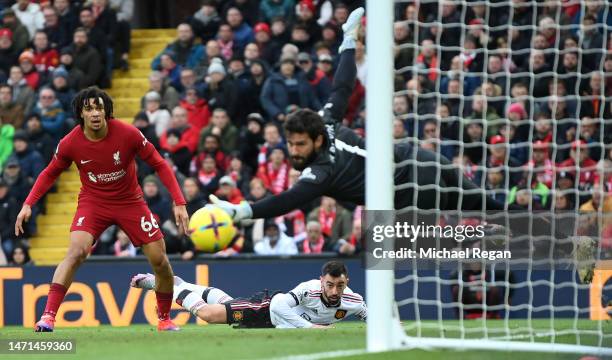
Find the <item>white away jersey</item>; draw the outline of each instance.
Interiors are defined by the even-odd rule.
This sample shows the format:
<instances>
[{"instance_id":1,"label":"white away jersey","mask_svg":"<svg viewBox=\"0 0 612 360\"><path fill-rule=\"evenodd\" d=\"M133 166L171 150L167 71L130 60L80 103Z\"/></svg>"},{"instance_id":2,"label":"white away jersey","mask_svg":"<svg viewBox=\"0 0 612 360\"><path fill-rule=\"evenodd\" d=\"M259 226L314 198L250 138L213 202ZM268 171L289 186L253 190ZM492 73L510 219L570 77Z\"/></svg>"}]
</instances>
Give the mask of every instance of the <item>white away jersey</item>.
<instances>
[{"instance_id":1,"label":"white away jersey","mask_svg":"<svg viewBox=\"0 0 612 360\"><path fill-rule=\"evenodd\" d=\"M361 295L353 292L350 288L346 288L338 305L328 305L322 298L321 280L314 279L300 284L288 293L295 301L295 305L291 310L297 315L313 324L322 325L332 324L348 317L354 315L364 321L367 316L367 307ZM279 317L271 313L271 320L275 326L282 326L284 321Z\"/></svg>"}]
</instances>

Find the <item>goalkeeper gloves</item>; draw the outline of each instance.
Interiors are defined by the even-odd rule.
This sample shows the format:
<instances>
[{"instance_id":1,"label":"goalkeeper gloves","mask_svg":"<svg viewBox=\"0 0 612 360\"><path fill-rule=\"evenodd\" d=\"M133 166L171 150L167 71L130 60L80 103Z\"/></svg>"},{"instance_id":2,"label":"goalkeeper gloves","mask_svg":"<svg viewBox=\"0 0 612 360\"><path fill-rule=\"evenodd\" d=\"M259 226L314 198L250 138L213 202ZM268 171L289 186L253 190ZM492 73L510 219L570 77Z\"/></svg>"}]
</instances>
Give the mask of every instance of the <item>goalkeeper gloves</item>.
<instances>
[{"instance_id":1,"label":"goalkeeper gloves","mask_svg":"<svg viewBox=\"0 0 612 360\"><path fill-rule=\"evenodd\" d=\"M217 206L227 212L230 216L234 222L240 222L241 220L250 219L252 216L252 208L248 202L244 201L237 205L220 199L214 195L210 195L209 198L211 203Z\"/></svg>"},{"instance_id":2,"label":"goalkeeper gloves","mask_svg":"<svg viewBox=\"0 0 612 360\"><path fill-rule=\"evenodd\" d=\"M361 23L361 19L363 16L365 11L363 7L360 7L351 12L346 22L342 26L344 34L344 38L342 43L339 48L339 53L347 49L355 49L358 36L359 28Z\"/></svg>"}]
</instances>

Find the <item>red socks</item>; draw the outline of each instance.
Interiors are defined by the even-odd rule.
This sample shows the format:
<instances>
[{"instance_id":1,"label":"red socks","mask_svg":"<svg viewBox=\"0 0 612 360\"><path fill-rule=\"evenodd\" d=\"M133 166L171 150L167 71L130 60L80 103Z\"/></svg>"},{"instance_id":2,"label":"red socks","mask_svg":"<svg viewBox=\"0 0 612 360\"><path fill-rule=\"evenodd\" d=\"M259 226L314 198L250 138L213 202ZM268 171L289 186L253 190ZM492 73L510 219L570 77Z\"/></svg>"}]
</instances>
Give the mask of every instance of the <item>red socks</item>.
<instances>
[{"instance_id":1,"label":"red socks","mask_svg":"<svg viewBox=\"0 0 612 360\"><path fill-rule=\"evenodd\" d=\"M51 283L49 291L46 306L43 315L50 315L55 317L67 291L66 287L57 283ZM156 295L158 316L159 320L164 320L168 319L172 303L173 294L172 292L168 293L160 292L156 291Z\"/></svg>"},{"instance_id":2,"label":"red socks","mask_svg":"<svg viewBox=\"0 0 612 360\"><path fill-rule=\"evenodd\" d=\"M169 319L169 315L172 303L173 293L167 293L156 291L157 308L158 316L159 320L165 320Z\"/></svg>"},{"instance_id":3,"label":"red socks","mask_svg":"<svg viewBox=\"0 0 612 360\"><path fill-rule=\"evenodd\" d=\"M67 291L66 287L60 284L56 283L52 283L49 290L48 295L46 306L43 315L50 315L53 317L55 317L60 306L64 298Z\"/></svg>"}]
</instances>

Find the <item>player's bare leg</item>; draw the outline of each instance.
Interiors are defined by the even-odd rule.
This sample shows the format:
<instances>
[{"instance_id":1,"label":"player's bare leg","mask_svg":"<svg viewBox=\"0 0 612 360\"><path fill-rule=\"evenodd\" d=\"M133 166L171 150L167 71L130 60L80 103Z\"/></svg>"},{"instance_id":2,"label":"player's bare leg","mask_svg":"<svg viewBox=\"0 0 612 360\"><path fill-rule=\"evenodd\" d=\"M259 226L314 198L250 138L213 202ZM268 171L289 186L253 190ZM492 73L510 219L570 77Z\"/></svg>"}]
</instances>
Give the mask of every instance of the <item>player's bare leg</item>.
<instances>
[{"instance_id":1,"label":"player's bare leg","mask_svg":"<svg viewBox=\"0 0 612 360\"><path fill-rule=\"evenodd\" d=\"M199 318L211 324L227 324L227 311L225 305L219 304L210 304L202 307L195 312L195 315Z\"/></svg>"},{"instance_id":2,"label":"player's bare leg","mask_svg":"<svg viewBox=\"0 0 612 360\"><path fill-rule=\"evenodd\" d=\"M158 328L159 331L175 330L180 330L170 319L169 315L172 302L174 281L173 276L173 272L166 254L165 244L162 238L160 240L149 243L142 246L143 251L152 267L155 274L155 282L156 286L155 290L157 302L157 308L159 321Z\"/></svg>"},{"instance_id":3,"label":"player's bare leg","mask_svg":"<svg viewBox=\"0 0 612 360\"><path fill-rule=\"evenodd\" d=\"M40 320L35 327L35 332L51 332L54 328L55 317L67 291L73 281L74 275L79 267L85 260L89 254L94 241L93 236L87 232L81 231L75 231L70 233L70 243L68 251L61 263L57 267L55 271L49 291L45 310Z\"/></svg>"}]
</instances>

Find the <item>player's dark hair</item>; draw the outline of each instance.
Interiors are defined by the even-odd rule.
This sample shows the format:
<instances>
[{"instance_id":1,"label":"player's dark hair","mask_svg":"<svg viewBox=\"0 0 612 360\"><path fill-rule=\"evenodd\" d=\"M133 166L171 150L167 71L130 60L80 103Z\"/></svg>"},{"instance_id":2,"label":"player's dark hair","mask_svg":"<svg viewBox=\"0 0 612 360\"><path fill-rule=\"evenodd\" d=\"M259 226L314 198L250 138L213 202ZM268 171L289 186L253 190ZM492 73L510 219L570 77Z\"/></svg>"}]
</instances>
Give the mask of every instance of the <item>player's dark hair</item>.
<instances>
[{"instance_id":1,"label":"player's dark hair","mask_svg":"<svg viewBox=\"0 0 612 360\"><path fill-rule=\"evenodd\" d=\"M308 109L301 109L288 116L284 126L285 133L307 133L312 140L315 141L319 135L325 136L325 126L323 120L320 115L313 111Z\"/></svg>"},{"instance_id":2,"label":"player's dark hair","mask_svg":"<svg viewBox=\"0 0 612 360\"><path fill-rule=\"evenodd\" d=\"M72 108L75 115L80 126L83 126L84 121L81 115L83 107L89 104L89 99L95 99L98 105L101 98L102 99L105 113L105 119L108 120L112 118L113 112L113 104L112 100L108 94L102 90L97 87L93 86L84 89L78 92L74 98L72 102Z\"/></svg>"},{"instance_id":3,"label":"player's dark hair","mask_svg":"<svg viewBox=\"0 0 612 360\"><path fill-rule=\"evenodd\" d=\"M342 275L344 275L348 277L348 272L347 268L343 262L335 260L331 260L324 264L321 271L321 276L324 276L328 274L333 277L339 277Z\"/></svg>"}]
</instances>

